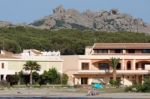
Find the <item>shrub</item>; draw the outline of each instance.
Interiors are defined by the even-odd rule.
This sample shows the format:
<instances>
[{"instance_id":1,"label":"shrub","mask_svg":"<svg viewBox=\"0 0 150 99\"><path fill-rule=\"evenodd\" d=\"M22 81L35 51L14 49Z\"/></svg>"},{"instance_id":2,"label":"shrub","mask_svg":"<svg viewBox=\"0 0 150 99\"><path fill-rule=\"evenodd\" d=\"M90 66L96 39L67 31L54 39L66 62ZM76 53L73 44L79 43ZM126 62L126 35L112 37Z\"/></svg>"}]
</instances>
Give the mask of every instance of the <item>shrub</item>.
<instances>
[{"instance_id":1,"label":"shrub","mask_svg":"<svg viewBox=\"0 0 150 99\"><path fill-rule=\"evenodd\" d=\"M115 80L117 81L113 80L110 80L109 82L111 85L115 87L119 87L120 85L120 80Z\"/></svg>"},{"instance_id":2,"label":"shrub","mask_svg":"<svg viewBox=\"0 0 150 99\"><path fill-rule=\"evenodd\" d=\"M19 79L19 84L28 84L29 82L29 75L23 73L23 71L21 71L18 73Z\"/></svg>"},{"instance_id":3,"label":"shrub","mask_svg":"<svg viewBox=\"0 0 150 99\"><path fill-rule=\"evenodd\" d=\"M67 74L63 74L62 77L62 84L66 85L68 81L68 75Z\"/></svg>"},{"instance_id":4,"label":"shrub","mask_svg":"<svg viewBox=\"0 0 150 99\"><path fill-rule=\"evenodd\" d=\"M0 86L5 87L10 87L10 85L7 81L3 80L1 81L0 82Z\"/></svg>"},{"instance_id":5,"label":"shrub","mask_svg":"<svg viewBox=\"0 0 150 99\"><path fill-rule=\"evenodd\" d=\"M44 85L48 83L48 78L46 74L46 71L43 71L45 72L41 75L40 76L39 83L40 85Z\"/></svg>"},{"instance_id":6,"label":"shrub","mask_svg":"<svg viewBox=\"0 0 150 99\"><path fill-rule=\"evenodd\" d=\"M137 87L138 91L141 92L150 92L150 76L148 79L147 77L144 81L143 85Z\"/></svg>"},{"instance_id":7,"label":"shrub","mask_svg":"<svg viewBox=\"0 0 150 99\"><path fill-rule=\"evenodd\" d=\"M137 85L132 85L134 86L129 86L125 88L125 92L136 92L137 90Z\"/></svg>"},{"instance_id":8,"label":"shrub","mask_svg":"<svg viewBox=\"0 0 150 99\"><path fill-rule=\"evenodd\" d=\"M40 76L37 72L33 72L32 74L33 80L33 84L35 84L39 83L40 77Z\"/></svg>"},{"instance_id":9,"label":"shrub","mask_svg":"<svg viewBox=\"0 0 150 99\"><path fill-rule=\"evenodd\" d=\"M68 75L66 74L62 74L62 75L54 68L52 68L47 71L43 71L45 72L41 75L40 75L39 79L40 77L39 82L40 85L47 84L61 84L61 83L65 85L67 84L68 80Z\"/></svg>"},{"instance_id":10,"label":"shrub","mask_svg":"<svg viewBox=\"0 0 150 99\"><path fill-rule=\"evenodd\" d=\"M6 80L6 81L10 83L10 86L18 84L19 78L19 76L17 75L7 75Z\"/></svg>"},{"instance_id":11,"label":"shrub","mask_svg":"<svg viewBox=\"0 0 150 99\"><path fill-rule=\"evenodd\" d=\"M133 92L150 92L150 77L145 79L143 84L139 84L127 87L125 89L126 92L130 91Z\"/></svg>"}]
</instances>

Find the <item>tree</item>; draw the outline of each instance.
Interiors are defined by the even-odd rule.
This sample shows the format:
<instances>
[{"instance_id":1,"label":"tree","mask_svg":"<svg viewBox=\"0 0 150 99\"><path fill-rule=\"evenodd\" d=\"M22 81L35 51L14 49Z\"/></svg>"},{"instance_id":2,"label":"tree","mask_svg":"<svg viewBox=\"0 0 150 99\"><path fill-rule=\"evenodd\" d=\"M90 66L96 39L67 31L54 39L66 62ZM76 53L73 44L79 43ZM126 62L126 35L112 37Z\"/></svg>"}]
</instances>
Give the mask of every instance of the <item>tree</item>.
<instances>
[{"instance_id":1,"label":"tree","mask_svg":"<svg viewBox=\"0 0 150 99\"><path fill-rule=\"evenodd\" d=\"M28 84L30 81L29 76L31 75L25 74L24 75L23 71L20 71L18 74L19 78L19 83L17 84Z\"/></svg>"},{"instance_id":2,"label":"tree","mask_svg":"<svg viewBox=\"0 0 150 99\"><path fill-rule=\"evenodd\" d=\"M110 62L110 66L111 66L113 70L112 74L113 72L113 81L116 81L116 70L117 66L119 63L120 59L118 58L116 58L112 57Z\"/></svg>"},{"instance_id":3,"label":"tree","mask_svg":"<svg viewBox=\"0 0 150 99\"><path fill-rule=\"evenodd\" d=\"M29 71L30 71L30 85L32 85L32 72L35 71L40 71L40 67L41 68L39 64L37 62L33 61L27 61L24 65L23 69Z\"/></svg>"},{"instance_id":4,"label":"tree","mask_svg":"<svg viewBox=\"0 0 150 99\"><path fill-rule=\"evenodd\" d=\"M60 75L56 69L57 68L53 68L49 69L48 73L47 71L48 75L49 83L52 84L59 84L60 82Z\"/></svg>"},{"instance_id":5,"label":"tree","mask_svg":"<svg viewBox=\"0 0 150 99\"><path fill-rule=\"evenodd\" d=\"M49 69L48 71L44 71L44 72L40 77L40 82L39 80L40 85L45 84L49 84L47 83L52 84L60 84L61 83L61 79L60 81L61 77L60 73L54 68ZM61 78L64 78L64 82L64 84L66 80L65 79L67 79L67 77L65 77L66 75L64 77Z\"/></svg>"},{"instance_id":6,"label":"tree","mask_svg":"<svg viewBox=\"0 0 150 99\"><path fill-rule=\"evenodd\" d=\"M38 84L40 80L40 76L37 72L33 72L32 75L33 84Z\"/></svg>"},{"instance_id":7,"label":"tree","mask_svg":"<svg viewBox=\"0 0 150 99\"><path fill-rule=\"evenodd\" d=\"M41 85L48 84L48 78L47 71L43 71L45 72L41 75L40 74L39 84Z\"/></svg>"}]
</instances>

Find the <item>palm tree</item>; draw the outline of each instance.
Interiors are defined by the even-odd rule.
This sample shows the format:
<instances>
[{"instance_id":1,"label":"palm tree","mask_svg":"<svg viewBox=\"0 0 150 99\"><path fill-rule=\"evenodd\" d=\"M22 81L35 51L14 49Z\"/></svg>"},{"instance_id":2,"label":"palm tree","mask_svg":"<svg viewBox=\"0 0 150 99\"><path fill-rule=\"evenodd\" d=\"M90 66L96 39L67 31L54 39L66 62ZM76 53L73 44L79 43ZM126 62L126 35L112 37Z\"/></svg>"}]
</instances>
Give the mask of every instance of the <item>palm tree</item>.
<instances>
[{"instance_id":1,"label":"palm tree","mask_svg":"<svg viewBox=\"0 0 150 99\"><path fill-rule=\"evenodd\" d=\"M112 57L110 62L110 66L111 66L113 70L112 74L113 72L113 81L116 81L116 70L117 66L119 63L120 59L118 58L116 58Z\"/></svg>"},{"instance_id":2,"label":"palm tree","mask_svg":"<svg viewBox=\"0 0 150 99\"><path fill-rule=\"evenodd\" d=\"M32 85L32 72L35 71L40 71L40 67L41 68L39 64L35 61L27 61L24 65L23 69L29 71L30 71L30 85Z\"/></svg>"}]
</instances>

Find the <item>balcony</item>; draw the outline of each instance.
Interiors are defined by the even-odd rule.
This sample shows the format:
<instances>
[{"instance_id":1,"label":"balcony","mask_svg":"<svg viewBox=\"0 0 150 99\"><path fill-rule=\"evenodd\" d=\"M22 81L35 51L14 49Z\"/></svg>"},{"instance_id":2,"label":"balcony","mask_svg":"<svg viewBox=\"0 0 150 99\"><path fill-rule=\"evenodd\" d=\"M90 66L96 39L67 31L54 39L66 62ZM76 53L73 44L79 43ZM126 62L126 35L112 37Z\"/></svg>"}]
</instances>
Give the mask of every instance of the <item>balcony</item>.
<instances>
[{"instance_id":1,"label":"balcony","mask_svg":"<svg viewBox=\"0 0 150 99\"><path fill-rule=\"evenodd\" d=\"M136 75L145 74L149 74L150 72L149 70L117 70L116 72L118 73L116 74L123 75L121 74L125 75L129 75L127 74L133 75L138 74ZM77 72L79 73L77 74L108 74L112 73L112 70L81 70Z\"/></svg>"},{"instance_id":2,"label":"balcony","mask_svg":"<svg viewBox=\"0 0 150 99\"><path fill-rule=\"evenodd\" d=\"M103 54L99 54L85 55L80 55L79 58L82 59L109 59L113 57L116 57L122 59L150 59L150 54L141 54L143 53L139 54L136 53L132 54L125 54L115 53L111 53L105 54L107 53Z\"/></svg>"}]
</instances>

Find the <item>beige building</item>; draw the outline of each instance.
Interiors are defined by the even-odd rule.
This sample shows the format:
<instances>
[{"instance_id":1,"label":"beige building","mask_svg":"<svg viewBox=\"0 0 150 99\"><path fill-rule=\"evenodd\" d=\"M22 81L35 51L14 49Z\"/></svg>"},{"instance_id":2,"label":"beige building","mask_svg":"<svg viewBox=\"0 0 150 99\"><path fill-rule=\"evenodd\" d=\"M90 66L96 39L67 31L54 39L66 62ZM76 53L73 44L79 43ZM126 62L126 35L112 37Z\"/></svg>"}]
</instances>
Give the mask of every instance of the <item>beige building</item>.
<instances>
[{"instance_id":1,"label":"beige building","mask_svg":"<svg viewBox=\"0 0 150 99\"><path fill-rule=\"evenodd\" d=\"M72 85L76 85L78 84L80 85L85 84L89 85L93 82L100 82L105 84L109 84L110 79L112 79L112 69L110 65L109 64L111 58L118 58L121 60L120 61L117 67L117 79L120 80L122 85L131 85L135 83L142 83L144 79L144 77L149 75L150 73L150 43L96 43L92 46L86 47L85 51L85 55L73 56L66 56L62 59L64 59L64 63L63 68L64 72L68 74L70 78L69 81L70 79L69 83Z\"/></svg>"},{"instance_id":2,"label":"beige building","mask_svg":"<svg viewBox=\"0 0 150 99\"><path fill-rule=\"evenodd\" d=\"M58 71L58 72L62 73L63 60L60 57L60 52L43 52L33 49L29 49L31 50L24 50L23 53L19 54L14 54L9 52L3 51L1 51L0 58L0 80L5 80L7 75L14 75L16 73L21 72L19 71L23 70L23 66L26 62L27 61L31 60L32 61L36 61L39 65L40 63L41 69L39 72L39 74L43 73L44 70L48 70L53 67L57 69ZM27 71L23 71L24 73L28 73Z\"/></svg>"},{"instance_id":3,"label":"beige building","mask_svg":"<svg viewBox=\"0 0 150 99\"><path fill-rule=\"evenodd\" d=\"M135 83L142 83L144 79L144 77L149 75L150 73L150 43L96 43L92 46L89 46L85 48L85 55L68 55L62 56L61 57L60 52L43 52L36 50L32 49L28 50L24 50L23 53L19 54L13 54L9 52L3 51L1 51L0 58L0 80L4 79L5 80L7 75L12 75L19 72L24 69L23 68L23 64L25 64L27 60L36 61L41 65L41 71L39 71L40 75L45 70L47 70L53 67L54 67L61 73L66 73L69 77L68 85L73 85L89 85L94 82L100 82L105 84L109 84L109 82L112 78L112 69L110 65L109 65L111 57L115 58L119 58L121 60L120 61L117 67L117 79L120 80L122 85L131 85ZM28 73L25 70L24 73Z\"/></svg>"}]
</instances>

